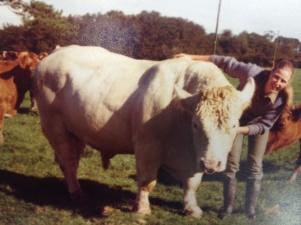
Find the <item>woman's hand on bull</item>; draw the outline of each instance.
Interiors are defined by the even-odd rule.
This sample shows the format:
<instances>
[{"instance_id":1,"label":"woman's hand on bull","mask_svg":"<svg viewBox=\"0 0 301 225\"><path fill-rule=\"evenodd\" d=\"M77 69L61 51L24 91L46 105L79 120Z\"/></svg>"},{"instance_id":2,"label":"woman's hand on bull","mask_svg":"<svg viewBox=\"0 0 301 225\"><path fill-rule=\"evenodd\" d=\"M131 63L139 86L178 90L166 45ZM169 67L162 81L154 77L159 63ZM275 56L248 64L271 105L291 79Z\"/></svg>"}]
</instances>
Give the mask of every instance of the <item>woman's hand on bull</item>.
<instances>
[{"instance_id":1,"label":"woman's hand on bull","mask_svg":"<svg viewBox=\"0 0 301 225\"><path fill-rule=\"evenodd\" d=\"M248 135L249 133L249 127L247 126L239 126L237 130L237 134L239 134Z\"/></svg>"},{"instance_id":2,"label":"woman's hand on bull","mask_svg":"<svg viewBox=\"0 0 301 225\"><path fill-rule=\"evenodd\" d=\"M191 55L184 53L180 53L173 55L173 58L179 58L186 57L192 59Z\"/></svg>"}]
</instances>

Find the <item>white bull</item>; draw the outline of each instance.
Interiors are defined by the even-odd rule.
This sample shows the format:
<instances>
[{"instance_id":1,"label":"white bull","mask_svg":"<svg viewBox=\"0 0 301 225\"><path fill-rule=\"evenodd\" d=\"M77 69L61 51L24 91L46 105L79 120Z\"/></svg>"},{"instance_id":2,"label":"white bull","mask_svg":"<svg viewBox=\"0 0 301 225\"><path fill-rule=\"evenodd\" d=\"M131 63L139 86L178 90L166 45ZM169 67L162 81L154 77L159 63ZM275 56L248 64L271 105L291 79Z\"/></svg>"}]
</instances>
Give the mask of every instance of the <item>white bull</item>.
<instances>
[{"instance_id":1,"label":"white bull","mask_svg":"<svg viewBox=\"0 0 301 225\"><path fill-rule=\"evenodd\" d=\"M144 60L138 60L110 52L102 48L94 47L69 46L57 49L40 63L35 73L35 93L40 113L42 130L49 141L55 152L55 157L64 174L69 191L74 199L82 197L82 193L76 174L80 156L86 144L98 149L102 154L104 164L108 164L109 158L117 154L129 153L135 154L136 162L138 190L136 205L136 210L141 214L150 214L149 194L155 185L158 170L160 166L164 166L172 175L183 181L185 211L192 216L198 217L202 216L202 210L198 207L195 194L204 172L209 171L221 171L225 169L226 158L233 142L243 109L248 105L253 94L255 85L251 78L242 91L235 90L216 66L210 63L192 61L184 58L178 59L170 59L159 62Z\"/></svg>"}]
</instances>

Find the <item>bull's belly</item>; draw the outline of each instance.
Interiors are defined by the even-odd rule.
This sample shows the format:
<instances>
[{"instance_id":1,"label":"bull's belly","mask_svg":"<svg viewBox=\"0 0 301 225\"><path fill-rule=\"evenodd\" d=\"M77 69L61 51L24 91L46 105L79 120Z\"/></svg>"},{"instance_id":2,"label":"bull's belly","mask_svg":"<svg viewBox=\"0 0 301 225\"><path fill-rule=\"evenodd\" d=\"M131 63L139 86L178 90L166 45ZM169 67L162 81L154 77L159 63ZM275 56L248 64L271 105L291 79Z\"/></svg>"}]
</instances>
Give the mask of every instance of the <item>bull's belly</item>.
<instances>
[{"instance_id":1,"label":"bull's belly","mask_svg":"<svg viewBox=\"0 0 301 225\"><path fill-rule=\"evenodd\" d=\"M127 118L118 116L112 114L109 118L105 111L101 114L92 116L91 115L87 116L83 114L82 115L78 115L71 120L67 116L64 120L68 130L85 143L102 152L108 152L116 154L131 153L133 152L131 129L129 125L129 121L124 119Z\"/></svg>"},{"instance_id":2,"label":"bull's belly","mask_svg":"<svg viewBox=\"0 0 301 225\"><path fill-rule=\"evenodd\" d=\"M133 148L131 140L131 137L127 134L126 133L119 130L109 131L105 129L107 128L104 128L91 135L84 135L83 137L83 141L94 148L102 152L110 153L114 154L118 154L133 153Z\"/></svg>"}]
</instances>

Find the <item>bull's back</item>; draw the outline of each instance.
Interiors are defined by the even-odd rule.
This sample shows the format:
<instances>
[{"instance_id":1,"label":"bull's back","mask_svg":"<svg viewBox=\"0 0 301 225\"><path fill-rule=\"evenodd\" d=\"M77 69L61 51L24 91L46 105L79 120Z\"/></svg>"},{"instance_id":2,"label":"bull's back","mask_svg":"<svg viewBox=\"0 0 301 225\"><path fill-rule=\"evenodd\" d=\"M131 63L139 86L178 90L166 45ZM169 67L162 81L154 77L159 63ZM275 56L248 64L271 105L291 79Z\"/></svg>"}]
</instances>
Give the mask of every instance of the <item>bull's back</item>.
<instances>
[{"instance_id":1,"label":"bull's back","mask_svg":"<svg viewBox=\"0 0 301 225\"><path fill-rule=\"evenodd\" d=\"M132 109L134 98L133 96L137 88L139 80L145 70L154 63L150 61L139 61L123 56L111 53L101 48L89 47L75 47L61 48L46 58L39 66L35 75L36 90L37 100L42 120L51 118L52 114L58 115L63 122L66 128L86 143L101 149L108 149L116 151L128 151L132 149L131 142L130 113Z\"/></svg>"}]
</instances>

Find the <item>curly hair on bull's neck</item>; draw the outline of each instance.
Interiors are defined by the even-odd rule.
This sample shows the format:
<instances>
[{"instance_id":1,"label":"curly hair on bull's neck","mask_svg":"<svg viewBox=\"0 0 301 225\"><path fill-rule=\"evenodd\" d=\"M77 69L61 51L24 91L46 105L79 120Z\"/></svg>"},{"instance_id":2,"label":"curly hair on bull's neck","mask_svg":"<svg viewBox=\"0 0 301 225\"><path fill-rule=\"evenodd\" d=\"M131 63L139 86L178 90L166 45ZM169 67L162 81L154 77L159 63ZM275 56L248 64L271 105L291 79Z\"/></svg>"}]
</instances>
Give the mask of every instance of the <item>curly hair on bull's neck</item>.
<instances>
[{"instance_id":1,"label":"curly hair on bull's neck","mask_svg":"<svg viewBox=\"0 0 301 225\"><path fill-rule=\"evenodd\" d=\"M228 85L221 87L215 87L204 91L200 91L199 96L200 96L200 100L194 112L204 120L207 118L211 118L215 120L215 124L217 124L217 127L226 131L229 132L230 129L229 124L229 119L232 113L239 109L238 104L239 106L239 98L234 87L230 85ZM234 105L237 104L237 107Z\"/></svg>"}]
</instances>

